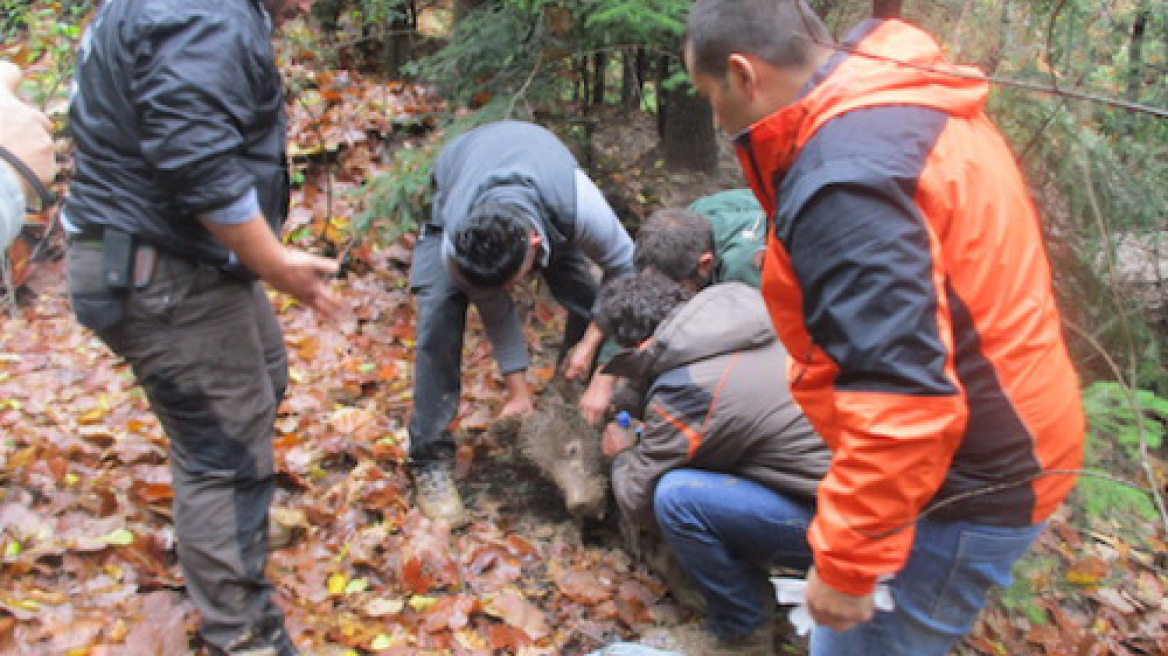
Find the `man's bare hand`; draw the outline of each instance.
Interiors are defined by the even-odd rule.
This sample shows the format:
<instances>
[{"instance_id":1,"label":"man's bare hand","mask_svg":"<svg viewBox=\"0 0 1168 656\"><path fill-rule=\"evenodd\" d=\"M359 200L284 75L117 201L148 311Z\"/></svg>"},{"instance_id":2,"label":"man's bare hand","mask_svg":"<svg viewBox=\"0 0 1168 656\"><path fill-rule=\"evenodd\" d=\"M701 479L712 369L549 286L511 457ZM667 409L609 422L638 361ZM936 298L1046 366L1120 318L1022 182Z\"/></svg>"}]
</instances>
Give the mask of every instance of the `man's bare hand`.
<instances>
[{"instance_id":1,"label":"man's bare hand","mask_svg":"<svg viewBox=\"0 0 1168 656\"><path fill-rule=\"evenodd\" d=\"M614 392L618 377L605 374L597 373L593 378L588 387L582 395L578 402L578 409L581 415L586 421L595 426L601 422L609 408Z\"/></svg>"},{"instance_id":2,"label":"man's bare hand","mask_svg":"<svg viewBox=\"0 0 1168 656\"><path fill-rule=\"evenodd\" d=\"M588 376L597 352L604 340L604 335L594 323L590 323L581 339L570 351L565 361L563 375L570 380L582 380Z\"/></svg>"},{"instance_id":3,"label":"man's bare hand","mask_svg":"<svg viewBox=\"0 0 1168 656\"><path fill-rule=\"evenodd\" d=\"M584 379L587 375L593 359L593 352L584 343L579 343L571 349L565 361L563 374L566 379L573 380Z\"/></svg>"},{"instance_id":4,"label":"man's bare hand","mask_svg":"<svg viewBox=\"0 0 1168 656\"><path fill-rule=\"evenodd\" d=\"M872 594L860 595L853 595L840 592L830 587L819 578L813 567L807 574L806 601L808 611L817 624L839 631L846 631L861 623L869 621L873 617L874 609Z\"/></svg>"},{"instance_id":5,"label":"man's bare hand","mask_svg":"<svg viewBox=\"0 0 1168 656\"><path fill-rule=\"evenodd\" d=\"M534 408L533 402L530 396L515 398L508 399L499 413L499 418L521 418L533 412Z\"/></svg>"},{"instance_id":6,"label":"man's bare hand","mask_svg":"<svg viewBox=\"0 0 1168 656\"><path fill-rule=\"evenodd\" d=\"M0 143L31 169L43 183L51 182L57 171L55 151L51 134L51 122L43 113L20 100L16 95L21 73L18 67L8 62L0 62L0 116L4 117L0 124Z\"/></svg>"},{"instance_id":7,"label":"man's bare hand","mask_svg":"<svg viewBox=\"0 0 1168 656\"><path fill-rule=\"evenodd\" d=\"M521 418L534 411L534 402L523 371L518 371L504 375L504 383L507 399L499 414L499 418Z\"/></svg>"},{"instance_id":8,"label":"man's bare hand","mask_svg":"<svg viewBox=\"0 0 1168 656\"><path fill-rule=\"evenodd\" d=\"M637 439L634 433L630 429L623 428L614 422L610 422L606 426L602 436L602 440L601 445L603 454L608 457L614 457L619 453L636 445Z\"/></svg>"},{"instance_id":9,"label":"man's bare hand","mask_svg":"<svg viewBox=\"0 0 1168 656\"><path fill-rule=\"evenodd\" d=\"M330 289L329 280L339 272L339 263L335 260L288 247L284 247L282 266L273 271L271 278L266 280L272 287L295 298L300 302L327 318L334 319L340 315L343 309L343 305Z\"/></svg>"},{"instance_id":10,"label":"man's bare hand","mask_svg":"<svg viewBox=\"0 0 1168 656\"><path fill-rule=\"evenodd\" d=\"M339 319L343 305L330 289L329 280L339 272L339 264L336 260L322 257L280 244L262 214L257 214L240 224L223 224L208 220L203 220L203 225L230 250L235 253L246 267L275 289L289 295L331 320Z\"/></svg>"}]
</instances>

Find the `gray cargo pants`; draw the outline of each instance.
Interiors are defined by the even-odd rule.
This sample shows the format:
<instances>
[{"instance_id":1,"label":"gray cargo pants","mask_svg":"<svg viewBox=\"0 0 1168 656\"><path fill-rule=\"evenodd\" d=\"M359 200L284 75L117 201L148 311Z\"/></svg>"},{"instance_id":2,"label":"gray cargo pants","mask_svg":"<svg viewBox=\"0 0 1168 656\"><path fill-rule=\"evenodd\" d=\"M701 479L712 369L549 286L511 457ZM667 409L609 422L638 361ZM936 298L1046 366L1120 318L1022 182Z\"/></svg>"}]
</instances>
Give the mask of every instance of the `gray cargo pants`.
<instances>
[{"instance_id":1,"label":"gray cargo pants","mask_svg":"<svg viewBox=\"0 0 1168 656\"><path fill-rule=\"evenodd\" d=\"M259 283L236 279L211 266L160 254L149 284L116 297L103 286L101 242L73 242L68 249L67 268L71 298L77 318L131 365L169 439L178 557L189 593L202 616L201 635L214 654L275 653L285 656L298 653L284 630L282 613L272 601L272 585L266 579L268 511L274 488L272 429L275 413L287 385L287 362L281 332L270 304Z\"/></svg>"}]
</instances>

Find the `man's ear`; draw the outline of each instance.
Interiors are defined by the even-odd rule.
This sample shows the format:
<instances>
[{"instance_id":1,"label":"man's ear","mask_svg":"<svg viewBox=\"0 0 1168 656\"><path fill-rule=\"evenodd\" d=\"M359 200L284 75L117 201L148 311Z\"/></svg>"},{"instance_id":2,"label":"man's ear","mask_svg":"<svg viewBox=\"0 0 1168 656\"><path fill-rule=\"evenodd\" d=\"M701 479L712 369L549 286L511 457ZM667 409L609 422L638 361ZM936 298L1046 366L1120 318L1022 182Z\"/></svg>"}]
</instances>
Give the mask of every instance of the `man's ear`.
<instances>
[{"instance_id":1,"label":"man's ear","mask_svg":"<svg viewBox=\"0 0 1168 656\"><path fill-rule=\"evenodd\" d=\"M727 81L752 94L758 85L758 72L753 61L746 55L739 53L732 53L728 58Z\"/></svg>"},{"instance_id":2,"label":"man's ear","mask_svg":"<svg viewBox=\"0 0 1168 656\"><path fill-rule=\"evenodd\" d=\"M697 268L700 275L704 278L708 278L712 272L714 264L714 257L713 253L705 250L699 258Z\"/></svg>"}]
</instances>

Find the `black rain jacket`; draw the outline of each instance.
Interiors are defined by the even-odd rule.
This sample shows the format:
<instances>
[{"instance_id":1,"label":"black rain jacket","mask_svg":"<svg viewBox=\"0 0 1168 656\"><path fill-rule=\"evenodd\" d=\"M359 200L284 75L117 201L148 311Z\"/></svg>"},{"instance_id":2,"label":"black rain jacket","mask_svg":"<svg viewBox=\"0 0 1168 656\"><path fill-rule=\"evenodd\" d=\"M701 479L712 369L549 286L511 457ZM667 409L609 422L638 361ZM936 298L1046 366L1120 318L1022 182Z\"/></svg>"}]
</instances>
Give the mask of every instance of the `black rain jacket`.
<instances>
[{"instance_id":1,"label":"black rain jacket","mask_svg":"<svg viewBox=\"0 0 1168 656\"><path fill-rule=\"evenodd\" d=\"M116 227L173 254L228 267L229 252L200 224L197 214L233 203L254 188L264 215L277 235L287 213L289 185L286 164L286 120L282 83L271 46L271 23L257 0L111 0L103 6L88 29L79 49L69 123L75 145L75 172L64 212L69 225L91 235L106 226Z\"/></svg>"}]
</instances>

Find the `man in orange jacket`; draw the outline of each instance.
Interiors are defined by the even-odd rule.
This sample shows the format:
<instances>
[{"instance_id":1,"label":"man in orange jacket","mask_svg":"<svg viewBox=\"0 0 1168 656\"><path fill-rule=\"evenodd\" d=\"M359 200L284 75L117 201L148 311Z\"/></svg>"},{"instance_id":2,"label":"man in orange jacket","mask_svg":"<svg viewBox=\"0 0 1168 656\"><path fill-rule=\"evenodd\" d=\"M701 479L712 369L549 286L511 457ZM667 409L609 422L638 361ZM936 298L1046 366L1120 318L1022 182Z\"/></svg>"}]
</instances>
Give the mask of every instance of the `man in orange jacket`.
<instances>
[{"instance_id":1,"label":"man in orange jacket","mask_svg":"<svg viewBox=\"0 0 1168 656\"><path fill-rule=\"evenodd\" d=\"M1074 484L1085 429L1077 382L1062 336L1038 220L1017 164L983 110L990 86L977 71L947 64L931 36L898 20L869 20L855 29L842 46L833 46L821 21L801 0L698 0L691 10L685 42L685 63L698 91L711 102L717 120L734 138L745 174L770 219L761 288L777 332L791 356L788 377L793 395L835 455L817 494L817 511L808 532L815 566L808 576L807 604L819 627L812 637L812 654L943 654L972 627L990 586L1008 584L1012 567ZM887 577L897 610L873 613L872 590Z\"/></svg>"}]
</instances>

